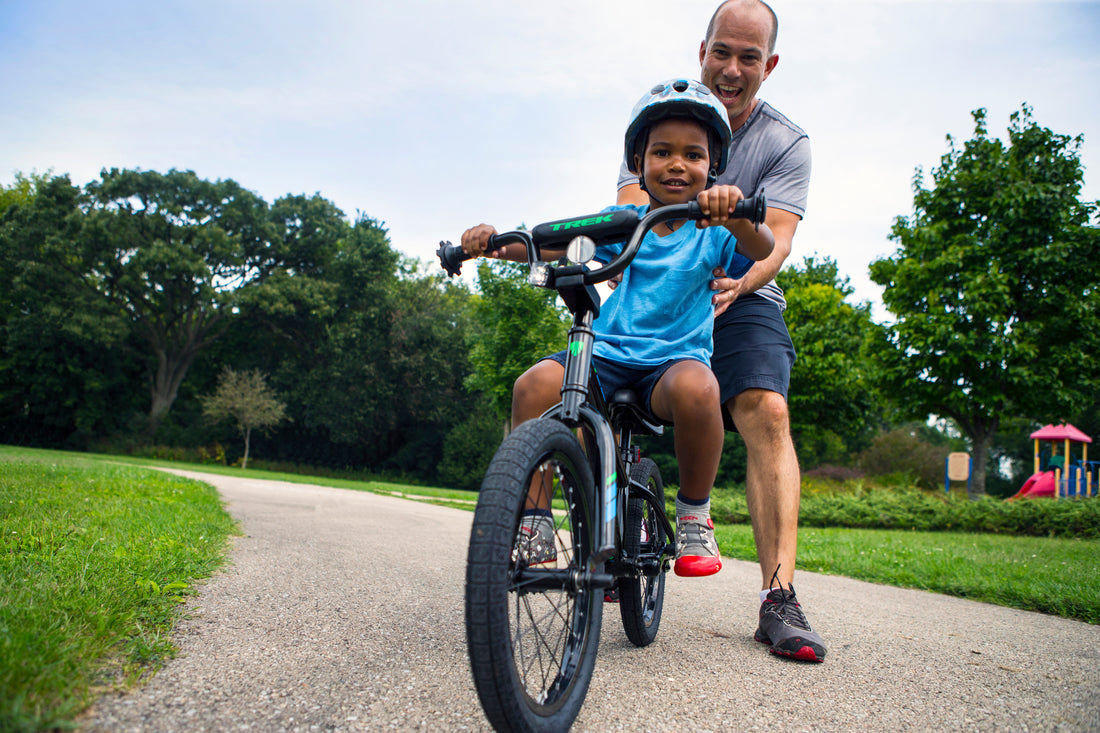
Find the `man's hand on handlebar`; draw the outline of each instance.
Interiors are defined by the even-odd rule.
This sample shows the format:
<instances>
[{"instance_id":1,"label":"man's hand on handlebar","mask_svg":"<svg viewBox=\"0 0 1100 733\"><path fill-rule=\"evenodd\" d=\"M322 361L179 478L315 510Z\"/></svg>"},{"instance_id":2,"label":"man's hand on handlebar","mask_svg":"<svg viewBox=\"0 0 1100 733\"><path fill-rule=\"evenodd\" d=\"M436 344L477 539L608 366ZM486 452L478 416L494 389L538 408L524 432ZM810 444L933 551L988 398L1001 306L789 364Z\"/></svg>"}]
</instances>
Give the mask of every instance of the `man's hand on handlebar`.
<instances>
[{"instance_id":1,"label":"man's hand on handlebar","mask_svg":"<svg viewBox=\"0 0 1100 733\"><path fill-rule=\"evenodd\" d=\"M486 254L491 237L497 234L497 230L490 225L480 224L467 230L462 234L460 242L463 252L470 258L485 256L497 258L502 257L502 251L498 249Z\"/></svg>"}]
</instances>

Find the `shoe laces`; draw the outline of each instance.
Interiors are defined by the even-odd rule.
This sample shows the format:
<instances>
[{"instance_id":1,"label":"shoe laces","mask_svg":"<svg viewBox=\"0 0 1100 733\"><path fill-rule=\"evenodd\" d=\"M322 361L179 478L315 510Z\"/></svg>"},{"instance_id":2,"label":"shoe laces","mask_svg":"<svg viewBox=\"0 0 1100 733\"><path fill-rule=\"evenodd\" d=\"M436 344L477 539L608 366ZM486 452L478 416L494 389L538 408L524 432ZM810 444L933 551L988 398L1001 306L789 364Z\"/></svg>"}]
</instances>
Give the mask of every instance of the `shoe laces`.
<instances>
[{"instance_id":1,"label":"shoe laces","mask_svg":"<svg viewBox=\"0 0 1100 733\"><path fill-rule=\"evenodd\" d=\"M677 538L681 547L685 548L689 546L702 546L708 554L714 555L712 534L713 530L705 523L690 520L678 522L677 531Z\"/></svg>"},{"instance_id":2,"label":"shoe laces","mask_svg":"<svg viewBox=\"0 0 1100 733\"><path fill-rule=\"evenodd\" d=\"M796 598L793 584L788 583L787 588L784 588L782 582L778 580L778 571L782 564L779 564L775 571L770 582L768 600L775 605L774 611L786 624L808 631L812 630Z\"/></svg>"}]
</instances>

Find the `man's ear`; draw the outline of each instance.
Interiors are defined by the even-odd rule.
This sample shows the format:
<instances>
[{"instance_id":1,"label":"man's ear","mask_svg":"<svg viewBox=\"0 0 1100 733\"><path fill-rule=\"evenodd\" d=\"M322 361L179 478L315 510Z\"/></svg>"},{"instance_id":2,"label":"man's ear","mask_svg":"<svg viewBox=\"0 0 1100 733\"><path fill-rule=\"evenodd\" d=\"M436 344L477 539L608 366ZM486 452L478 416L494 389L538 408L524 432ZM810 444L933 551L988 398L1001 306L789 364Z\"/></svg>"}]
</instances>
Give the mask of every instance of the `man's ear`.
<instances>
[{"instance_id":1,"label":"man's ear","mask_svg":"<svg viewBox=\"0 0 1100 733\"><path fill-rule=\"evenodd\" d=\"M706 38L700 43L699 56L699 61L701 67L706 56L707 44Z\"/></svg>"},{"instance_id":2,"label":"man's ear","mask_svg":"<svg viewBox=\"0 0 1100 733\"><path fill-rule=\"evenodd\" d=\"M643 176L642 155L634 154L634 167L638 174L640 180Z\"/></svg>"},{"instance_id":3,"label":"man's ear","mask_svg":"<svg viewBox=\"0 0 1100 733\"><path fill-rule=\"evenodd\" d=\"M765 63L765 69L763 79L767 79L768 77L777 65L779 60L779 54L774 54L768 58Z\"/></svg>"}]
</instances>

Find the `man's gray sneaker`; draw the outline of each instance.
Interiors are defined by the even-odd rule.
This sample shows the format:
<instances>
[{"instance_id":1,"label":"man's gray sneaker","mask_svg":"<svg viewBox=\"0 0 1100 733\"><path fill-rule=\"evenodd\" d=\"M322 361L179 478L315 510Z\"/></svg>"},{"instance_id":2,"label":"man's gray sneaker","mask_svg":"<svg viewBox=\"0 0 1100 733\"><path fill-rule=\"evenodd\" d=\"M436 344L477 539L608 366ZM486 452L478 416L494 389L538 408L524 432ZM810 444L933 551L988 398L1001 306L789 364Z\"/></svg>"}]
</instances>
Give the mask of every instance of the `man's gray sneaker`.
<instances>
[{"instance_id":1,"label":"man's gray sneaker","mask_svg":"<svg viewBox=\"0 0 1100 733\"><path fill-rule=\"evenodd\" d=\"M793 585L789 584L785 590L780 582L778 588L772 588L761 606L759 614L759 625L754 635L756 641L769 645L769 651L776 655L807 662L822 662L826 654L826 649L822 638L812 630L796 598ZM773 576L773 584L777 581L778 568Z\"/></svg>"},{"instance_id":2,"label":"man's gray sneaker","mask_svg":"<svg viewBox=\"0 0 1100 733\"><path fill-rule=\"evenodd\" d=\"M517 534L515 547L513 551L513 559L517 564L528 566L536 565L543 566L556 563L556 550L553 520L549 517L537 515L530 515L522 518Z\"/></svg>"}]
</instances>

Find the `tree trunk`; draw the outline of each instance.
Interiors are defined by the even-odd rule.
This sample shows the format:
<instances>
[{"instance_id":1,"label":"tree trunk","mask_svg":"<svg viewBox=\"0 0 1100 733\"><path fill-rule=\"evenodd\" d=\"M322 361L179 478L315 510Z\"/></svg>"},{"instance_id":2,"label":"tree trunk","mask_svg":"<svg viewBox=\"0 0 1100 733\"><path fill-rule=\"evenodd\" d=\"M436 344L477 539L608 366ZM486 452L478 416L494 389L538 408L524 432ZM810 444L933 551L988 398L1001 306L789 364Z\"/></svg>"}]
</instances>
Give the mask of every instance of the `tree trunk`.
<instances>
[{"instance_id":1,"label":"tree trunk","mask_svg":"<svg viewBox=\"0 0 1100 733\"><path fill-rule=\"evenodd\" d=\"M251 428L244 428L245 449L242 461L242 470L246 469L249 456L250 446L250 436Z\"/></svg>"},{"instance_id":2,"label":"tree trunk","mask_svg":"<svg viewBox=\"0 0 1100 733\"><path fill-rule=\"evenodd\" d=\"M969 499L978 499L985 495L986 471L991 443L999 425L999 420L995 419L987 421L966 421L956 418L956 421L970 440L972 453L971 479L968 491Z\"/></svg>"},{"instance_id":3,"label":"tree trunk","mask_svg":"<svg viewBox=\"0 0 1100 733\"><path fill-rule=\"evenodd\" d=\"M158 367L151 386L151 404L148 418L150 437L153 436L177 397L179 389L197 353L197 349L186 349L176 354L170 353L163 347L154 345L154 351L157 357Z\"/></svg>"},{"instance_id":4,"label":"tree trunk","mask_svg":"<svg viewBox=\"0 0 1100 733\"><path fill-rule=\"evenodd\" d=\"M177 397L179 389L200 349L206 346L213 338L209 336L213 327L220 319L220 314L209 315L200 311L187 316L184 323L171 328L159 327L148 319L140 318L145 338L152 348L157 360L157 370L151 386L151 401L148 419L149 435L151 439Z\"/></svg>"}]
</instances>

